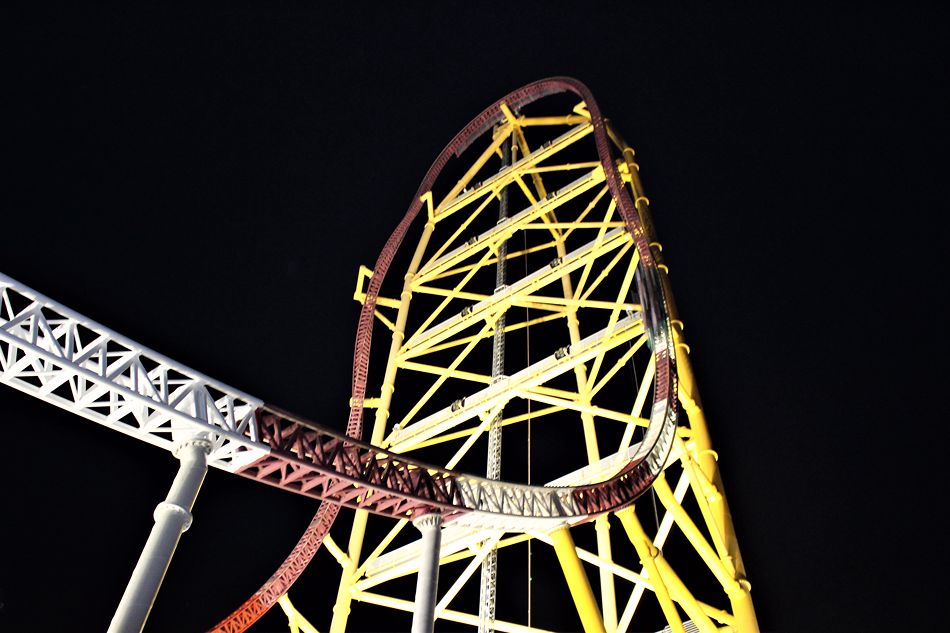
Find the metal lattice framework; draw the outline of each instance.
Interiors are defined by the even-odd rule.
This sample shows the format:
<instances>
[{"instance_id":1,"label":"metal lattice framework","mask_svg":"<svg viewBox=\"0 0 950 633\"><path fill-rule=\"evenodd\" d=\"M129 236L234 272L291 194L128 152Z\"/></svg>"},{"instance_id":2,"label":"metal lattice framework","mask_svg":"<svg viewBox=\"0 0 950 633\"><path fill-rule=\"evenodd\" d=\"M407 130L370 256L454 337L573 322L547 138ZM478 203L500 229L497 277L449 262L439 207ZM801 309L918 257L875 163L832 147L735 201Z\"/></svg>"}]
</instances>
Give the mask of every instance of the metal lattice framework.
<instances>
[{"instance_id":1,"label":"metal lattice framework","mask_svg":"<svg viewBox=\"0 0 950 633\"><path fill-rule=\"evenodd\" d=\"M0 368L3 382L87 418L172 451L175 439L200 434L214 441L208 464L304 495L397 518L408 518L423 508L439 508L448 519L473 512L561 522L622 507L644 490L661 467L672 439L672 433L649 454L634 458L620 475L600 484L572 487L525 486L464 475L404 457L277 410L177 364L59 306L5 276L0 276ZM618 335L583 342L574 354L550 358L540 364L561 372L593 357L602 341L630 340ZM464 412L451 407L442 411L435 421L446 418L458 425L507 392L497 387L488 394L477 394ZM637 331L629 317L618 323L617 332Z\"/></svg>"},{"instance_id":2,"label":"metal lattice framework","mask_svg":"<svg viewBox=\"0 0 950 633\"><path fill-rule=\"evenodd\" d=\"M233 471L260 458L267 449L260 441L256 417L261 401L230 387L216 382L134 342L62 306L0 273L0 367L3 383L59 406L71 412L170 451L178 439L204 432L215 441L209 460L216 468Z\"/></svg>"},{"instance_id":3,"label":"metal lattice framework","mask_svg":"<svg viewBox=\"0 0 950 633\"><path fill-rule=\"evenodd\" d=\"M538 541L553 546L586 631L627 631L644 593L654 595L672 631L758 630L675 308L632 151L607 123L586 87L573 79L553 78L525 86L487 108L458 134L435 161L373 269L361 269L355 297L363 303L357 332L350 415L345 433L320 426L216 382L128 340L4 276L0 276L0 381L80 415L170 451L180 439L200 435L212 441L209 465L324 502L292 554L261 589L214 630L241 632L278 601L294 623L303 621L285 594L323 544L342 568L330 631L343 631L353 602L411 611L412 600L384 591L389 581L418 572L419 544L399 535L409 519L434 511L444 520L440 560L455 580L436 604L437 618L497 631L541 630L530 623L495 618L495 564L487 565L480 595L492 595L490 607L449 609L484 562L502 548ZM530 464L525 482L507 481L501 469L501 438L516 427L544 424L545 433L576 434L554 480L533 485ZM661 552L675 526L724 591L709 601L695 596ZM372 335L376 323L392 332L378 395L367 396ZM634 568L613 560L610 517L619 519L641 562ZM651 488L665 511L649 533L632 502ZM418 239L397 284L383 297L383 284L403 242L414 233ZM540 99L566 92L582 99L565 113L529 112ZM328 535L341 506L355 509L345 551ZM370 513L395 524L363 555ZM597 552L575 546L571 533L594 523ZM581 560L598 570L601 595L595 596ZM369 442L361 440L364 411L375 410ZM485 476L477 476L474 456L488 453ZM625 582L626 604L619 610L616 582Z\"/></svg>"}]
</instances>

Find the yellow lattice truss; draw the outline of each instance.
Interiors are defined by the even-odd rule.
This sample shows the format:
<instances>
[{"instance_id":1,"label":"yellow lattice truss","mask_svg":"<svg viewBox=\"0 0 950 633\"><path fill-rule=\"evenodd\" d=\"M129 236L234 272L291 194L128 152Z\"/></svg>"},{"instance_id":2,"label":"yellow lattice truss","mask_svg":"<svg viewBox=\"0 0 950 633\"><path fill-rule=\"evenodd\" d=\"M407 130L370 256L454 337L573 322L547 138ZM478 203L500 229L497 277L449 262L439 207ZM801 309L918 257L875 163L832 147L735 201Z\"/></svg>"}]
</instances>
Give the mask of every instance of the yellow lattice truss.
<instances>
[{"instance_id":1,"label":"yellow lattice truss","mask_svg":"<svg viewBox=\"0 0 950 633\"><path fill-rule=\"evenodd\" d=\"M371 443L469 472L477 472L490 426L496 423L506 434L517 428L532 428L536 451L566 449L560 482L572 485L606 479L616 473L648 421L654 366L636 292L638 253L605 183L604 170L593 149L590 118L582 103L563 115L526 116L504 107L506 118L466 165L454 185L425 194L426 214L399 290L378 301L376 316L392 337L379 388L365 404L374 409ZM436 619L478 628L480 605L464 598L466 584L478 582L480 566L489 552L534 546L535 557L551 548L567 581L559 585L572 596L585 631L656 630L655 622L636 624L639 613L646 609L665 618L669 630L754 632L758 630L743 566L680 321L664 274L676 350L680 414L677 436L664 473L634 507L589 521L552 530L505 524L477 533L445 526ZM328 536L324 548L341 568L330 632L344 632L351 610L361 604L411 612L413 597L393 581L417 573L412 531L404 520L393 523L356 510L349 525L333 529L349 539L344 549ZM631 192L657 258L662 263L633 152L612 129L618 168ZM508 357L505 379L493 379L483 350L490 349L502 314L504 334L524 359ZM493 387L475 423L431 413L468 394ZM587 357L554 377L533 371L538 359L568 345L572 356L587 349ZM545 630L532 624L529 608L520 620L502 613L486 628L516 633ZM293 631L315 631L286 599L281 600ZM493 286L499 260L515 271L501 288ZM508 218L498 219L498 199L506 189L510 200ZM361 268L354 297L360 301L371 269ZM505 143L512 154L506 165L500 160ZM675 540L675 555L664 555Z\"/></svg>"}]
</instances>

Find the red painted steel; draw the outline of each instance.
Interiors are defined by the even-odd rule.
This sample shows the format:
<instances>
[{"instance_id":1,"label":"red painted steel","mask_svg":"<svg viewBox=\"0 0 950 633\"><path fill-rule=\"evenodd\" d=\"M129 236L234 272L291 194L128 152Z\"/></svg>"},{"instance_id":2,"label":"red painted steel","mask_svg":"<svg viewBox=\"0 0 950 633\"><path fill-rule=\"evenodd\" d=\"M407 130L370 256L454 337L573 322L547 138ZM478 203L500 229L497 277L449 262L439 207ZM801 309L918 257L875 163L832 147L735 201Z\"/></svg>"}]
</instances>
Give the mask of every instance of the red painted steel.
<instances>
[{"instance_id":1,"label":"red painted steel","mask_svg":"<svg viewBox=\"0 0 950 633\"><path fill-rule=\"evenodd\" d=\"M272 453L243 469L238 474L295 492L326 499L299 543L282 566L255 595L213 630L234 632L245 630L287 591L306 566L329 529L341 503L392 516L403 516L422 505L439 508L450 518L468 510L453 493L452 472L415 466L412 460L398 458L405 471L395 466L395 458L363 443L336 437L337 445L316 438L329 435L308 425L305 421L271 410L260 415L262 435L272 448ZM610 144L600 109L588 88L574 78L556 77L529 84L496 101L465 126L442 151L427 172L411 202L409 209L382 249L370 279L358 323L352 377L352 403L346 430L347 438L359 438L362 432L363 410L376 303L381 284L409 228L423 206L422 196L430 190L451 156L460 154L473 140L503 119L502 102L514 111L552 93L572 92L583 100L591 117L594 141L606 176L606 183L639 253L641 274L636 275L646 328L653 342L656 367L654 401L668 408L664 420L675 420L676 371L666 305L658 270L636 207L624 188L610 152ZM644 462L631 464L609 481L573 489L572 494L586 515L620 509L649 487L655 475Z\"/></svg>"},{"instance_id":2,"label":"red painted steel","mask_svg":"<svg viewBox=\"0 0 950 633\"><path fill-rule=\"evenodd\" d=\"M287 591L306 568L320 547L338 513L340 506L328 502L322 504L303 535L281 566L249 599L225 619L218 623L212 630L216 633L239 633L245 631L270 609Z\"/></svg>"},{"instance_id":3,"label":"red painted steel","mask_svg":"<svg viewBox=\"0 0 950 633\"><path fill-rule=\"evenodd\" d=\"M260 460L245 469L242 474L273 486L345 506L395 518L411 518L423 510L438 510L446 522L473 510L485 510L476 499L464 497L460 488L461 480L498 484L486 479L464 475L381 450L367 443L306 426L304 422L270 409L261 409L258 415L262 439L275 449L275 456ZM638 466L640 462L632 462L619 475L606 482L562 490L569 490L576 510L565 509L558 516L582 516L620 509L648 486L651 481ZM533 498L527 496L528 508ZM546 488L552 494L555 488Z\"/></svg>"},{"instance_id":4,"label":"red painted steel","mask_svg":"<svg viewBox=\"0 0 950 633\"><path fill-rule=\"evenodd\" d=\"M370 444L327 430L308 426L306 421L269 407L258 409L257 417L262 440L272 446L272 454L255 462L241 471L242 475L295 493L394 518L411 518L423 510L435 510L441 513L445 523L471 511L501 512L477 498L477 490L496 495L507 489L505 513L519 516L582 517L620 509L646 489L652 481L652 473L639 461L630 463L616 476L604 482L585 486L556 488L513 485L458 473L383 450ZM557 507L542 514L532 511L540 498L530 493L535 490L546 499L545 508ZM566 505L557 493L569 495L573 502Z\"/></svg>"}]
</instances>

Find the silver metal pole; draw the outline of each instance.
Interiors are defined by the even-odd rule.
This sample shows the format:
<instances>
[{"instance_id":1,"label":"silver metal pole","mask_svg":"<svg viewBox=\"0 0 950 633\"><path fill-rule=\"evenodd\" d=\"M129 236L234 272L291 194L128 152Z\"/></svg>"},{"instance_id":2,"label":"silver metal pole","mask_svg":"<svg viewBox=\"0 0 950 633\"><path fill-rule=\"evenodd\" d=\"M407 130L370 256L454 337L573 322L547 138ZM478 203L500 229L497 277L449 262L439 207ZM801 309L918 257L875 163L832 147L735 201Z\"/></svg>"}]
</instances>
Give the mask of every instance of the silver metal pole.
<instances>
[{"instance_id":1,"label":"silver metal pole","mask_svg":"<svg viewBox=\"0 0 950 633\"><path fill-rule=\"evenodd\" d=\"M422 534L421 545L422 549L415 596L415 606L412 623L412 633L432 633L434 629L435 610L438 587L439 559L441 543L441 530L442 518L440 514L433 513L420 516L413 520L413 524Z\"/></svg>"},{"instance_id":2,"label":"silver metal pole","mask_svg":"<svg viewBox=\"0 0 950 633\"><path fill-rule=\"evenodd\" d=\"M483 560L480 572L479 633L494 633L494 627L497 585L497 550L492 549ZM486 478L496 480L501 479L501 450L502 446L501 423L504 414L500 411L491 422L488 431L488 450ZM494 327L491 376L493 383L505 376L505 337L506 315L504 311L498 318ZM496 269L496 292L507 284L507 241L502 241L498 247ZM503 188L499 196L499 224L508 218L508 188ZM512 165L512 144L510 136L502 143L502 168Z\"/></svg>"},{"instance_id":3,"label":"silver metal pole","mask_svg":"<svg viewBox=\"0 0 950 633\"><path fill-rule=\"evenodd\" d=\"M165 501L157 505L154 514L155 523L108 629L108 633L140 633L144 626L181 534L190 527L192 520L191 510L207 470L207 455L213 446L208 439L197 437L182 442L176 448L174 454L180 461L180 467Z\"/></svg>"}]
</instances>

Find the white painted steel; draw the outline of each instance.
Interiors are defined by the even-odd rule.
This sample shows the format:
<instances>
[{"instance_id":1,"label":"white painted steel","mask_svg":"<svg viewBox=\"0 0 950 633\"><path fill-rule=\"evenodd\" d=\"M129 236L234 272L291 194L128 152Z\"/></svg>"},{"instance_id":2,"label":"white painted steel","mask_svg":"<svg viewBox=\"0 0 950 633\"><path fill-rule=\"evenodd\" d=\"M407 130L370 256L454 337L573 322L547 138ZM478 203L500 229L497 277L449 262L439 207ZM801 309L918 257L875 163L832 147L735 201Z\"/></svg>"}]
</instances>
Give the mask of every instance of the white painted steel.
<instances>
[{"instance_id":1,"label":"white painted steel","mask_svg":"<svg viewBox=\"0 0 950 633\"><path fill-rule=\"evenodd\" d=\"M445 525L442 529L441 559L467 548L475 548L483 541L509 533L549 532L566 525L564 517L518 517L475 511L464 515ZM417 540L391 550L369 562L365 570L365 579L357 583L357 588L364 591L391 579L413 573L418 569L421 543ZM557 487L580 486L606 480L615 475L641 450L641 444L637 443L624 450L605 457L597 462L582 467L545 484L545 487ZM666 461L666 468L681 458L675 443ZM677 499L682 500L682 486L686 481L684 476L676 489ZM569 518L570 525L587 520L587 515ZM665 528L658 535L659 542L663 542L669 529L664 521Z\"/></svg>"},{"instance_id":2,"label":"white painted steel","mask_svg":"<svg viewBox=\"0 0 950 633\"><path fill-rule=\"evenodd\" d=\"M233 472L269 453L269 447L259 439L256 412L262 402L160 355L59 304L0 273L0 383L6 384L78 415L170 451L182 440L204 433L213 444L208 460L210 466ZM553 529L570 517L572 521L584 519L570 487L549 488L494 481L458 473L454 480L462 506L476 510L463 517L467 525L519 529ZM642 323L637 314L620 320L610 331L602 331L582 340L576 349L558 359L553 355L473 395L472 404L484 401L485 407L462 407L457 416L439 412L426 425L409 427L414 433L426 427L426 436L470 417L471 408L483 409L511 396L506 391L517 385L523 390L535 386L596 355L602 348L615 346L641 333Z\"/></svg>"},{"instance_id":3,"label":"white painted steel","mask_svg":"<svg viewBox=\"0 0 950 633\"><path fill-rule=\"evenodd\" d=\"M0 382L76 414L169 451L173 450L179 441L199 433L206 434L213 444L208 460L211 466L233 472L268 453L270 449L259 440L255 412L262 403L258 399L216 381L140 345L61 305L0 273Z\"/></svg>"},{"instance_id":4,"label":"white painted steel","mask_svg":"<svg viewBox=\"0 0 950 633\"><path fill-rule=\"evenodd\" d=\"M144 626L182 533L188 530L192 522L192 508L207 471L206 457L212 448L212 442L201 437L184 441L176 447L175 452L180 461L180 467L165 501L158 504L154 512L154 524L110 625L107 633L140 633Z\"/></svg>"},{"instance_id":5,"label":"white painted steel","mask_svg":"<svg viewBox=\"0 0 950 633\"><path fill-rule=\"evenodd\" d=\"M170 451L182 440L204 433L213 443L208 465L232 472L268 454L270 448L259 439L256 412L262 402L156 353L59 304L0 273L0 382L8 385L81 416ZM570 487L551 488L500 482L458 473L454 480L462 506L475 510L463 518L467 525L506 529L553 529L570 518L571 522L584 519ZM613 327L589 336L564 355L552 355L480 391L457 412L441 411L407 428L404 445L418 442L496 405L520 390L519 397L531 396L524 391L541 384L600 353L643 333L639 313L619 320ZM670 437L662 437L653 460L666 456ZM660 429L646 431L652 446Z\"/></svg>"},{"instance_id":6,"label":"white painted steel","mask_svg":"<svg viewBox=\"0 0 950 633\"><path fill-rule=\"evenodd\" d=\"M415 595L415 605L411 629L412 633L432 633L434 626L435 609L437 598L439 567L439 557L442 517L438 514L427 514L413 520L413 525L422 533L421 544L421 555Z\"/></svg>"}]
</instances>

